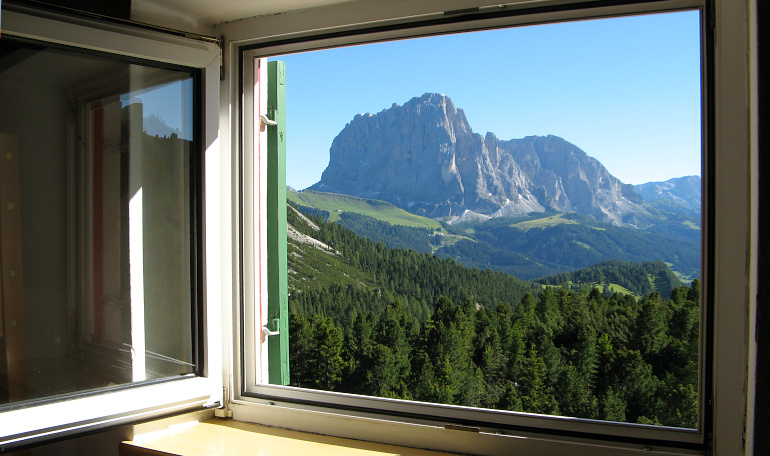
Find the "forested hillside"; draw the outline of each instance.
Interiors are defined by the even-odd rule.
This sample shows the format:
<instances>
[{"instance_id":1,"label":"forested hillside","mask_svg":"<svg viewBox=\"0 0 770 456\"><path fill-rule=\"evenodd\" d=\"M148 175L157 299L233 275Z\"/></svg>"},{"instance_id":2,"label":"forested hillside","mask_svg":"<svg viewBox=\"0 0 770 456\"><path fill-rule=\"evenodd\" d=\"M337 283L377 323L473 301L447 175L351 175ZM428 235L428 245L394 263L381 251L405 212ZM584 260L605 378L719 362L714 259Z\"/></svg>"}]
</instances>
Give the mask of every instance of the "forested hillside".
<instances>
[{"instance_id":1,"label":"forested hillside","mask_svg":"<svg viewBox=\"0 0 770 456\"><path fill-rule=\"evenodd\" d=\"M612 284L618 285L637 296L642 296L657 291L665 298L669 297L672 289L683 286L682 283L663 261L634 263L613 260L607 261L571 272L558 274L542 278L536 281L542 284L564 286L571 289L580 290L584 288L594 286L599 287L603 290L611 287Z\"/></svg>"},{"instance_id":2,"label":"forested hillside","mask_svg":"<svg viewBox=\"0 0 770 456\"><path fill-rule=\"evenodd\" d=\"M290 306L296 313L325 315L332 318L337 323L350 324L358 313L370 311L381 314L386 306L394 302L404 303L409 318L422 324L432 312L438 296L446 296L456 302L464 302L468 299L480 306L493 307L503 303L518 303L530 288L529 284L505 273L464 267L453 260L405 249L393 249L359 236L339 224L325 222L319 217L312 217L312 225L301 218L296 210L290 207L288 211L289 224L301 233L327 245L330 250L318 248L306 243L289 242L289 263Z\"/></svg>"},{"instance_id":3,"label":"forested hillside","mask_svg":"<svg viewBox=\"0 0 770 456\"><path fill-rule=\"evenodd\" d=\"M700 236L697 226L688 227L689 219L670 222L679 225L681 231L687 231L687 236L676 234L674 229L660 230L655 226L645 230L603 224L577 213L556 213L547 217L512 219L496 219L478 223L461 224L449 227L453 234L471 233L475 241L462 240L436 251L436 255L453 258L465 265L483 268L490 267L513 274L522 279L529 280L586 267L607 260L619 260L631 262L645 262L662 260L675 265L672 269L687 277L698 277L700 266Z\"/></svg>"},{"instance_id":4,"label":"forested hillside","mask_svg":"<svg viewBox=\"0 0 770 456\"><path fill-rule=\"evenodd\" d=\"M687 282L699 276L700 262L700 239L699 218L696 213L684 206L662 199L649 203L645 217L637 213L637 220L645 229L614 226L577 213L545 212L516 217L502 217L489 220L448 224L410 214L383 201L306 190L301 192L288 192L289 199L304 211L338 223L359 235L385 244L391 248L403 248L453 259L464 266L505 272L524 280L530 280L587 267L608 260L635 262L664 261Z\"/></svg>"},{"instance_id":5,"label":"forested hillside","mask_svg":"<svg viewBox=\"0 0 770 456\"><path fill-rule=\"evenodd\" d=\"M466 268L449 259L397 249L363 239L336 223L325 223L318 217L310 224L290 209L288 222L302 234L323 244L295 241L289 244L291 381L294 386L396 398L619 421L694 427L697 414L697 362L698 358L699 282L673 290L668 300L656 292L638 299L630 295L605 295L596 290L578 291L548 287L538 294L529 293L527 284L507 274Z\"/></svg>"}]
</instances>

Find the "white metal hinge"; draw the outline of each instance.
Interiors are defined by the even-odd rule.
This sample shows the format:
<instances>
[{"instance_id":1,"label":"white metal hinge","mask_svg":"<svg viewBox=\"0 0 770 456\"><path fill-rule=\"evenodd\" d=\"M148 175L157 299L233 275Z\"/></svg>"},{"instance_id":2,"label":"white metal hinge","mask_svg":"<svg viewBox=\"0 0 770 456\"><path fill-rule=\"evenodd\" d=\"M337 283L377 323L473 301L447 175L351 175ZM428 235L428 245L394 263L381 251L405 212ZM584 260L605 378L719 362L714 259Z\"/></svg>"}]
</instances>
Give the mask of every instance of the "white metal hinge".
<instances>
[{"instance_id":1,"label":"white metal hinge","mask_svg":"<svg viewBox=\"0 0 770 456\"><path fill-rule=\"evenodd\" d=\"M225 81L225 49L224 50L225 44L225 39L224 35L220 35L217 39L217 43L219 47L220 51L220 80Z\"/></svg>"},{"instance_id":2,"label":"white metal hinge","mask_svg":"<svg viewBox=\"0 0 770 456\"><path fill-rule=\"evenodd\" d=\"M223 387L222 405L214 410L216 417L225 419L232 418L233 414L229 407L230 399L229 390L227 387Z\"/></svg>"}]
</instances>

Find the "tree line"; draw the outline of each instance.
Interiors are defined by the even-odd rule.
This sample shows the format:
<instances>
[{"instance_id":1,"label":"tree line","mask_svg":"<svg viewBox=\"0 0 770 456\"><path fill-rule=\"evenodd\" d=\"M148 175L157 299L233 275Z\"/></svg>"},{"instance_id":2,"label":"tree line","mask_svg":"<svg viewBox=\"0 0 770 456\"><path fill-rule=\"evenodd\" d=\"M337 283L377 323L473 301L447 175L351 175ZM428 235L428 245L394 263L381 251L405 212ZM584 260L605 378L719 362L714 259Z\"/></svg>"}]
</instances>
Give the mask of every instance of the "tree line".
<instances>
[{"instance_id":1,"label":"tree line","mask_svg":"<svg viewBox=\"0 0 770 456\"><path fill-rule=\"evenodd\" d=\"M468 299L460 306L443 296L437 299L431 316L422 325L409 318L405 303L395 302L385 307L383 313L361 312L346 326L337 325L331 317L318 314L291 313L290 320L290 355L291 385L302 387L383 397L606 420L695 428L697 413L697 384L699 284L695 281L690 287L676 288L667 300L656 292L639 299L618 294L608 297L594 289L589 292L575 292L547 287L538 297L528 294L515 306L506 303L493 308L480 307Z\"/></svg>"},{"instance_id":2,"label":"tree line","mask_svg":"<svg viewBox=\"0 0 770 456\"><path fill-rule=\"evenodd\" d=\"M670 296L670 290L684 285L663 261L636 263L614 260L610 260L585 268L570 272L562 273L538 279L536 282L547 285L560 285L572 282L571 287L581 288L581 284L592 283L603 285L606 291L610 284L620 285L635 295L642 296L658 290L665 299Z\"/></svg>"}]
</instances>

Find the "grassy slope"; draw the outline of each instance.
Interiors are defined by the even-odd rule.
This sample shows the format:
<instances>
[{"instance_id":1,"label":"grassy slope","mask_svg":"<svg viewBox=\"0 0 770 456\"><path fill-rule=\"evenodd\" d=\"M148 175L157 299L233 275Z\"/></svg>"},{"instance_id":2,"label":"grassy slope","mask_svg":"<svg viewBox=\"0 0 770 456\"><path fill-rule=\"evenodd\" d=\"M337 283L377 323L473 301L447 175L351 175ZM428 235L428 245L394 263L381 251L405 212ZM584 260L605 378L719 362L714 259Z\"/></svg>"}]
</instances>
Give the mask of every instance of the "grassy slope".
<instances>
[{"instance_id":1,"label":"grassy slope","mask_svg":"<svg viewBox=\"0 0 770 456\"><path fill-rule=\"evenodd\" d=\"M429 254L412 252L402 249L388 249L363 238L358 238L347 228L341 227L331 246L334 250L319 248L296 240L290 237L288 241L288 268L289 294L296 297L300 293L325 292L331 288L375 292L385 300L396 298L411 301L417 300L423 305L432 306L435 299L440 295L445 295L454 302L461 303L470 298L483 305L497 305L504 302L516 306L531 285L525 282L505 274L468 268L454 262L444 260ZM320 233L297 216L295 211L289 210L288 223L298 231L315 239L321 239ZM321 226L338 226L333 223L321 222ZM376 304L376 297L363 306ZM363 261L364 265L354 266L358 260ZM344 236L344 231L350 232L354 236Z\"/></svg>"},{"instance_id":2,"label":"grassy slope","mask_svg":"<svg viewBox=\"0 0 770 456\"><path fill-rule=\"evenodd\" d=\"M608 228L595 221L573 213L551 213L511 220L494 220L481 223L464 224L444 228L438 221L409 213L389 203L377 200L359 198L346 195L305 190L301 192L287 191L287 198L294 203L328 212L330 222L338 222L343 213L355 213L389 224L411 228L426 228L442 234L441 247L434 245L428 250L441 256L454 258L467 266L503 271L527 279L531 279L586 266L612 258L634 261L648 261L660 258L677 268L676 272L681 280L688 281L688 271L680 270L678 253L687 254L677 251L688 246L677 242L677 249L666 243L665 253L660 251L664 239L657 239L655 233L614 227ZM388 239L368 232L359 234L388 243ZM412 246L399 244L397 247L424 251ZM488 244L486 250L477 245L478 240ZM564 264L565 259L576 260ZM523 246L516 240L526 241Z\"/></svg>"},{"instance_id":3,"label":"grassy slope","mask_svg":"<svg viewBox=\"0 0 770 456\"><path fill-rule=\"evenodd\" d=\"M289 272L288 277L290 290L299 289L314 289L329 283L335 283L347 286L372 286L376 282L370 274L352 267L342 258L337 255L321 250L309 245L289 240L288 246L289 264Z\"/></svg>"},{"instance_id":4,"label":"grassy slope","mask_svg":"<svg viewBox=\"0 0 770 456\"><path fill-rule=\"evenodd\" d=\"M604 293L605 289L604 284L594 283L580 283L582 282L575 283L571 281L568 281L563 284L569 288L571 285L576 285L580 288L585 288L590 289L597 288L600 292ZM631 291L624 287L620 285L613 283L609 283L609 292L614 293L618 293L630 295L635 295ZM552 285L540 284L541 288L552 287L557 287L560 285Z\"/></svg>"},{"instance_id":5,"label":"grassy slope","mask_svg":"<svg viewBox=\"0 0 770 456\"><path fill-rule=\"evenodd\" d=\"M609 291L633 295L639 298L655 290L665 297L669 296L671 289L685 285L681 283L672 283L667 279L671 276L658 277L659 265L653 262L643 263L635 263L614 261L599 264L586 268L582 268L569 273L546 277L537 280L543 287L564 285L572 289L586 289L597 288L604 293L604 285L608 284ZM650 289L645 292L629 289L620 284L611 281L614 275L609 269L620 270L620 273L627 276L631 273L629 269L634 266L647 270L646 277ZM601 270L604 277L604 282L591 280L587 278L596 276L591 271ZM656 272L655 276L650 272ZM566 281L563 277L569 277Z\"/></svg>"},{"instance_id":6,"label":"grassy slope","mask_svg":"<svg viewBox=\"0 0 770 456\"><path fill-rule=\"evenodd\" d=\"M395 225L432 229L438 231L442 231L442 226L438 221L408 213L387 202L360 198L346 195L305 190L301 192L287 192L287 199L297 204L330 212L329 222L336 222L339 218L339 213L347 211L365 215Z\"/></svg>"},{"instance_id":7,"label":"grassy slope","mask_svg":"<svg viewBox=\"0 0 770 456\"><path fill-rule=\"evenodd\" d=\"M289 238L287 244L288 263L289 267L288 274L289 290L308 289L315 289L322 288L329 283L335 283L347 286L374 286L375 281L371 274L353 267L337 252L332 252ZM316 238L315 231L289 207L288 214L289 224L311 237Z\"/></svg>"},{"instance_id":8,"label":"grassy slope","mask_svg":"<svg viewBox=\"0 0 770 456\"><path fill-rule=\"evenodd\" d=\"M534 228L543 228L563 224L579 224L576 221L564 218L564 214L558 214L556 215L524 221L512 224L509 226L525 231Z\"/></svg>"}]
</instances>

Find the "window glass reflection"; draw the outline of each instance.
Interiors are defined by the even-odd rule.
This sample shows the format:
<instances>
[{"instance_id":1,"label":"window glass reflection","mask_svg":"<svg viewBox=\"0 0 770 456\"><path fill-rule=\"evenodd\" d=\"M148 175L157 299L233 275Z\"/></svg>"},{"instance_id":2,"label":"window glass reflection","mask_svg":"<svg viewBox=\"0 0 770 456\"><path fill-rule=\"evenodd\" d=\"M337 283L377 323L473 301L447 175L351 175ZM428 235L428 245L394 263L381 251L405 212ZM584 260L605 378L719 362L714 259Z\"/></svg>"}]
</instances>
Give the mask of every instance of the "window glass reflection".
<instances>
[{"instance_id":1,"label":"window glass reflection","mask_svg":"<svg viewBox=\"0 0 770 456\"><path fill-rule=\"evenodd\" d=\"M0 404L135 382L173 377L195 372L193 317L194 224L191 171L195 125L193 92L194 78L190 72L156 68L100 57L18 43L4 38L0 43L0 146L2 150L0 198L7 209L0 214L2 308L0 331Z\"/></svg>"}]
</instances>

